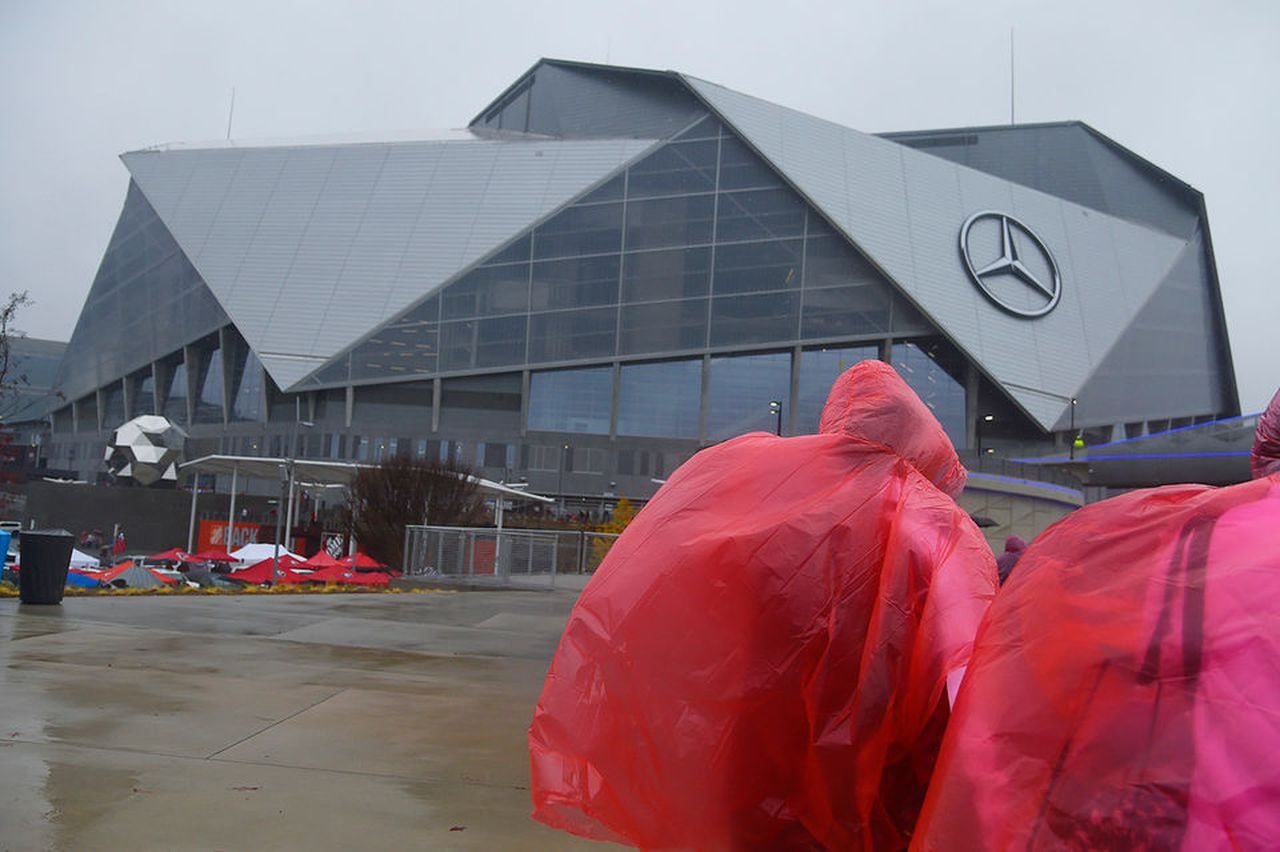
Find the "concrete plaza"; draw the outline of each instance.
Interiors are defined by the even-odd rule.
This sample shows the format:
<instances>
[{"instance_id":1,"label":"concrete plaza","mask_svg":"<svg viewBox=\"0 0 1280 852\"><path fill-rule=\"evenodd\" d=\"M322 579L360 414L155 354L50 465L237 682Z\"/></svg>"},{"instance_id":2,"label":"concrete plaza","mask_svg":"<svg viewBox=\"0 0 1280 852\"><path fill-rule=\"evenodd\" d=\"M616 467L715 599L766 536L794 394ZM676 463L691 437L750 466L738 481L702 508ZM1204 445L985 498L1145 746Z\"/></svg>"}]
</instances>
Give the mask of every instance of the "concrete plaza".
<instances>
[{"instance_id":1,"label":"concrete plaza","mask_svg":"<svg viewBox=\"0 0 1280 852\"><path fill-rule=\"evenodd\" d=\"M16 599L0 599L0 850L69 849L121 850L316 849L546 849L603 848L542 827L531 819L525 734L543 677L577 591L563 588L554 592L498 591L387 595L72 597L55 607L21 606Z\"/></svg>"}]
</instances>

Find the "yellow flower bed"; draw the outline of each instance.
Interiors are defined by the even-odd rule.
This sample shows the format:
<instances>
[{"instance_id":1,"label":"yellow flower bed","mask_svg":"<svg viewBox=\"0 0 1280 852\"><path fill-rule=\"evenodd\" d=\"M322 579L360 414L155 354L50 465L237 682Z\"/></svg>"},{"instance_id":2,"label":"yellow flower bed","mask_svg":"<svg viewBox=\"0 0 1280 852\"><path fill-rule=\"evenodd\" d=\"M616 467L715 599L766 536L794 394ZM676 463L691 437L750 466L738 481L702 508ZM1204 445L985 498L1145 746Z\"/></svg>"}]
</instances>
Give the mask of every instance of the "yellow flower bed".
<instances>
[{"instance_id":1,"label":"yellow flower bed","mask_svg":"<svg viewBox=\"0 0 1280 852\"><path fill-rule=\"evenodd\" d=\"M151 596L212 595L232 596L244 594L254 595L343 594L355 593L368 594L425 594L454 593L453 590L439 589L372 587L361 585L323 584L291 584L283 586L269 587L249 586L235 590L216 587L194 588L185 585L150 588L101 588L97 589L70 587L64 590L64 597L121 596ZM14 598L19 596L19 588L9 583L0 583L0 598Z\"/></svg>"}]
</instances>

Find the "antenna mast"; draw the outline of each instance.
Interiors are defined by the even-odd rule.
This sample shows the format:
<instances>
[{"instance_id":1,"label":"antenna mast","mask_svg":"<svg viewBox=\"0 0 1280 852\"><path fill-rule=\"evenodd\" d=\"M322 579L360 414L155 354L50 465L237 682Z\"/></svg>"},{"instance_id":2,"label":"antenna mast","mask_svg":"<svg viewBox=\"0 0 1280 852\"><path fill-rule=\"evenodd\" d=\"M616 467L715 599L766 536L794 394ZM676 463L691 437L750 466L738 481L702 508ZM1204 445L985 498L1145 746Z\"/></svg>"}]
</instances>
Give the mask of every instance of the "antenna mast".
<instances>
[{"instance_id":1,"label":"antenna mast","mask_svg":"<svg viewBox=\"0 0 1280 852\"><path fill-rule=\"evenodd\" d=\"M231 92L230 105L229 112L226 135L227 140L230 141L232 129L232 122L234 114L235 96L235 87L232 87Z\"/></svg>"},{"instance_id":2,"label":"antenna mast","mask_svg":"<svg viewBox=\"0 0 1280 852\"><path fill-rule=\"evenodd\" d=\"M1010 48L1009 52L1010 66L1010 124L1015 125L1015 74L1014 51L1014 28L1010 27Z\"/></svg>"}]
</instances>

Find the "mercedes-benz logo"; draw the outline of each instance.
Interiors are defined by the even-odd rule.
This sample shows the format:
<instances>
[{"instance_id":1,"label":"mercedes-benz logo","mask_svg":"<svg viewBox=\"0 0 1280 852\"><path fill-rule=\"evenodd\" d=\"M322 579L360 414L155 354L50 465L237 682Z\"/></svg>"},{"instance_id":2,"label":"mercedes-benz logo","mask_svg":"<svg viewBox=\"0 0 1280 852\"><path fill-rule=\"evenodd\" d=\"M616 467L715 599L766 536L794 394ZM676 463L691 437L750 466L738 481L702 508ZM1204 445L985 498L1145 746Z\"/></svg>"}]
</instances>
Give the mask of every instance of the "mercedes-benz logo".
<instances>
[{"instance_id":1,"label":"mercedes-benz logo","mask_svg":"<svg viewBox=\"0 0 1280 852\"><path fill-rule=\"evenodd\" d=\"M1056 262L1044 242L1024 224L1010 215L994 211L981 211L970 216L961 227L959 241L961 254L970 277L987 298L1002 310L1019 317L1033 318L1045 315L1058 304L1061 294L1061 280Z\"/></svg>"}]
</instances>

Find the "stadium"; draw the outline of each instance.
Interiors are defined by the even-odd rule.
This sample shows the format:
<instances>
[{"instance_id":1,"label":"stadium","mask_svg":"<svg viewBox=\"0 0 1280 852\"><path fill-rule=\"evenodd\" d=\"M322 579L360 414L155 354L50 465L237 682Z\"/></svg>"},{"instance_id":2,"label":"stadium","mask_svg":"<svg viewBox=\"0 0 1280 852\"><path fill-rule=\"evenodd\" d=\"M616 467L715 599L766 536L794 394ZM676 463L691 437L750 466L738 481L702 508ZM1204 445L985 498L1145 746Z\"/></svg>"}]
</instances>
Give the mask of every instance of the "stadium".
<instances>
[{"instance_id":1,"label":"stadium","mask_svg":"<svg viewBox=\"0 0 1280 852\"><path fill-rule=\"evenodd\" d=\"M1203 195L1080 121L870 135L683 74L543 59L481 110L465 130L428 140L339 144L163 146L122 155L129 178L123 209L61 364L48 464L96 480L109 432L132 415L162 413L189 431L187 458L213 454L374 462L400 452L463 462L485 476L578 502L650 497L664 477L698 449L748 431L812 432L834 376L862 358L889 360L934 411L973 472L970 490L1036 493L1061 514L1084 498L1036 457L1074 458L1073 444L1108 444L1241 415Z\"/></svg>"}]
</instances>

